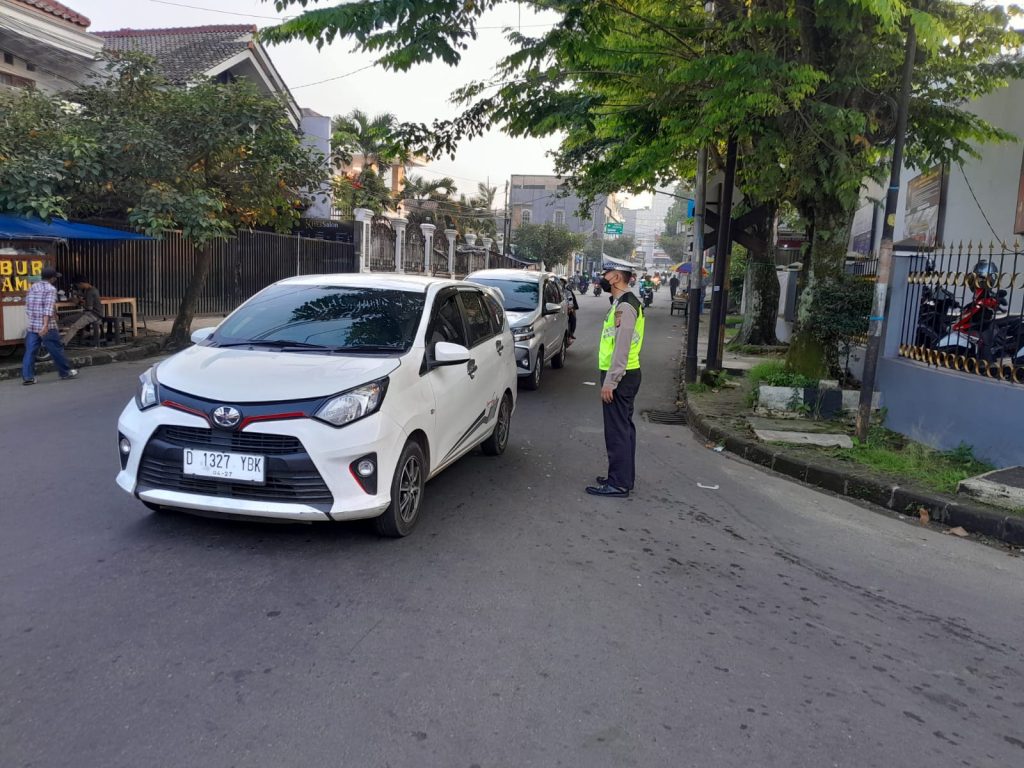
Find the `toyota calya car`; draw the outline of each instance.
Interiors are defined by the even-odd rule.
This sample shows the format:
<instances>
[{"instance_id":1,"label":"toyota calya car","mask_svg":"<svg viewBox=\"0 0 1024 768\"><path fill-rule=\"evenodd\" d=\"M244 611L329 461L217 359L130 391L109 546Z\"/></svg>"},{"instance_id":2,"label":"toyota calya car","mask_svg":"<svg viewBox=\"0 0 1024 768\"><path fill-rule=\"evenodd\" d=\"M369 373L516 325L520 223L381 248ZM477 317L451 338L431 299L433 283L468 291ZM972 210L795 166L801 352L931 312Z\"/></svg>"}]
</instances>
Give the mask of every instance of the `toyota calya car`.
<instances>
[{"instance_id":1,"label":"toyota calya car","mask_svg":"<svg viewBox=\"0 0 1024 768\"><path fill-rule=\"evenodd\" d=\"M505 451L516 400L516 365L513 339L501 304L484 289L464 282L404 275L346 274L295 277L273 284L248 300L217 327L194 332L195 344L142 373L136 394L118 420L119 486L153 509L171 508L241 516L307 521L376 518L379 533L392 536L408 535L419 518L425 482L477 446L493 456Z\"/></svg>"}]
</instances>

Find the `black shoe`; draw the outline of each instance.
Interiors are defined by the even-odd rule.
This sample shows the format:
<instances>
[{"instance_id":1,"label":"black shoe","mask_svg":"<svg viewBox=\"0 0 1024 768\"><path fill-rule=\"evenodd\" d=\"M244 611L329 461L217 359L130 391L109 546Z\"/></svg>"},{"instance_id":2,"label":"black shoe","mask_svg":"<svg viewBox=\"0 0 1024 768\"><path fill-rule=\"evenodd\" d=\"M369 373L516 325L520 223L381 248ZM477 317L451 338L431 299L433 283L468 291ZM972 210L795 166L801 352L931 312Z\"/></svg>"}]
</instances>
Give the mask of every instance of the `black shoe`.
<instances>
[{"instance_id":1,"label":"black shoe","mask_svg":"<svg viewBox=\"0 0 1024 768\"><path fill-rule=\"evenodd\" d=\"M598 485L608 485L608 478L604 476L597 476L595 479ZM630 491L634 489L631 487L626 489Z\"/></svg>"},{"instance_id":2,"label":"black shoe","mask_svg":"<svg viewBox=\"0 0 1024 768\"><path fill-rule=\"evenodd\" d=\"M588 494L598 496L621 498L625 498L629 496L629 490L605 484L598 486L589 486L585 489Z\"/></svg>"},{"instance_id":3,"label":"black shoe","mask_svg":"<svg viewBox=\"0 0 1024 768\"><path fill-rule=\"evenodd\" d=\"M32 379L24 379L23 381L23 385L25 386L32 385L36 383L36 379L34 378L30 378Z\"/></svg>"}]
</instances>

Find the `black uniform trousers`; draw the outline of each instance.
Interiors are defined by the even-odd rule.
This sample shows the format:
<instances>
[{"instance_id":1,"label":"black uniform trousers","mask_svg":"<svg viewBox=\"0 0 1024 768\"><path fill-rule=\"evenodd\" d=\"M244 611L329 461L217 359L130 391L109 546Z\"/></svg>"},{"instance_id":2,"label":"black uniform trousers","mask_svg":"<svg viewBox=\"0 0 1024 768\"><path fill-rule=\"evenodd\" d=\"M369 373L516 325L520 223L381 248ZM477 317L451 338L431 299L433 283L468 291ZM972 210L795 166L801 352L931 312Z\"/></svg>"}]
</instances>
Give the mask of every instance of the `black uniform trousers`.
<instances>
[{"instance_id":1,"label":"black uniform trousers","mask_svg":"<svg viewBox=\"0 0 1024 768\"><path fill-rule=\"evenodd\" d=\"M626 371L614 391L612 403L603 403L604 432L608 462L607 484L615 487L633 490L635 478L636 430L633 420L634 404L641 382L641 371L638 369ZM601 382L603 385L607 372L601 371Z\"/></svg>"}]
</instances>

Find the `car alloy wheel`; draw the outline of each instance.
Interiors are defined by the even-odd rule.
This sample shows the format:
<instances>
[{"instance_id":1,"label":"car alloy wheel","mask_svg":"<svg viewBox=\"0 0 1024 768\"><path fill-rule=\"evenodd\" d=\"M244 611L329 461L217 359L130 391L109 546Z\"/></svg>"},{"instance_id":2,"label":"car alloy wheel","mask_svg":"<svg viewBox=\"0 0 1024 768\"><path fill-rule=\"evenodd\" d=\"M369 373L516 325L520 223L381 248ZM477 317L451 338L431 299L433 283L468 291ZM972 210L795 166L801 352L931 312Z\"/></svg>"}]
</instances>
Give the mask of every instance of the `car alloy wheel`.
<instances>
[{"instance_id":1,"label":"car alloy wheel","mask_svg":"<svg viewBox=\"0 0 1024 768\"><path fill-rule=\"evenodd\" d=\"M391 502L387 508L375 521L377 532L383 536L399 538L409 535L418 522L422 503L424 485L426 480L426 462L423 449L416 441L410 440L405 445L398 459L391 483Z\"/></svg>"},{"instance_id":2,"label":"car alloy wheel","mask_svg":"<svg viewBox=\"0 0 1024 768\"><path fill-rule=\"evenodd\" d=\"M418 513L422 495L422 469L417 456L409 456L404 464L399 485L399 515L404 523L409 524L415 519Z\"/></svg>"},{"instance_id":3,"label":"car alloy wheel","mask_svg":"<svg viewBox=\"0 0 1024 768\"><path fill-rule=\"evenodd\" d=\"M495 427L492 433L481 445L484 455L495 456L501 455L507 448L510 432L512 409L512 400L511 395L506 393L503 398L499 407Z\"/></svg>"}]
</instances>

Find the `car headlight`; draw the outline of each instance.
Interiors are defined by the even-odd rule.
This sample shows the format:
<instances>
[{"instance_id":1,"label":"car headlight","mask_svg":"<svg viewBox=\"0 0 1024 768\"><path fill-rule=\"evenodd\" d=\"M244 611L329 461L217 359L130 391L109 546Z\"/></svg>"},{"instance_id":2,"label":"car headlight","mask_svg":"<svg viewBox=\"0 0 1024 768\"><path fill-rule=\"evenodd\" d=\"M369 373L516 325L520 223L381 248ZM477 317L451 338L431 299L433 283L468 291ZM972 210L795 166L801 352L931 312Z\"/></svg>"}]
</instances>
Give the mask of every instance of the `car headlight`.
<instances>
[{"instance_id":1,"label":"car headlight","mask_svg":"<svg viewBox=\"0 0 1024 768\"><path fill-rule=\"evenodd\" d=\"M341 427L376 412L380 407L387 389L388 379L385 378L362 385L334 397L328 401L313 414L316 418L336 427Z\"/></svg>"},{"instance_id":2,"label":"car headlight","mask_svg":"<svg viewBox=\"0 0 1024 768\"><path fill-rule=\"evenodd\" d=\"M149 368L139 376L139 381L135 399L139 410L145 410L158 404L158 387L155 372L155 366Z\"/></svg>"},{"instance_id":3,"label":"car headlight","mask_svg":"<svg viewBox=\"0 0 1024 768\"><path fill-rule=\"evenodd\" d=\"M513 328L512 330L515 341L525 341L534 338L535 334L533 325L524 326Z\"/></svg>"}]
</instances>

